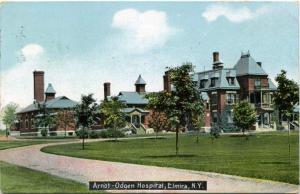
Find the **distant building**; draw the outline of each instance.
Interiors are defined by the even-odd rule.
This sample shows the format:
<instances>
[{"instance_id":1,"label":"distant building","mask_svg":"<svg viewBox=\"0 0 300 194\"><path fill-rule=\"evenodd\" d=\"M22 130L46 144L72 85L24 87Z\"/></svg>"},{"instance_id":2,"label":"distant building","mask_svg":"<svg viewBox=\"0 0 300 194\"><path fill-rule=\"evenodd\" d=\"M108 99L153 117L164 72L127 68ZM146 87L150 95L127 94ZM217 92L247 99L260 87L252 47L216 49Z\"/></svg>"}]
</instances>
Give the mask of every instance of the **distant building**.
<instances>
[{"instance_id":1,"label":"distant building","mask_svg":"<svg viewBox=\"0 0 300 194\"><path fill-rule=\"evenodd\" d=\"M233 123L232 106L240 100L247 100L256 109L257 117L256 129L269 128L274 128L274 122L273 95L276 90L275 86L262 67L262 63L256 61L251 57L249 52L240 54L242 55L233 68L225 68L222 61L219 58L219 53L214 51L213 56L212 70L210 70L194 73L193 78L206 103L206 111L205 115L206 127L210 127L211 123L216 123L222 119L222 115L228 123ZM228 114L224 114L224 111L228 111Z\"/></svg>"},{"instance_id":2,"label":"distant building","mask_svg":"<svg viewBox=\"0 0 300 194\"><path fill-rule=\"evenodd\" d=\"M17 112L18 122L15 127L14 131L17 131L21 133L29 133L33 134L40 131L40 127L34 125L35 119L42 115L42 109L39 109L38 104L45 107L51 114L55 115L59 111L69 110L69 109L74 107L78 103L70 99L65 96L55 97L56 92L53 87L51 83L49 83L47 88L44 93L44 71L33 71L33 77L34 85L33 83L34 91L34 96L33 103L29 105L23 109ZM58 128L54 126L54 127L49 130L53 131L62 131L63 129ZM67 130L71 132L75 130L75 126L73 127L69 127Z\"/></svg>"},{"instance_id":3,"label":"distant building","mask_svg":"<svg viewBox=\"0 0 300 194\"><path fill-rule=\"evenodd\" d=\"M148 105L148 101L145 97L146 93L147 94L145 86L146 86L146 83L140 74L137 80L136 79L135 86L136 90L134 91L120 91L116 97L117 97L119 101L123 102L127 107L123 109L123 112L126 113L126 120L128 123L129 127L133 127L134 131L134 132L138 133L138 131L142 132L146 132L146 130L148 127L148 123L149 115L150 111L146 109L147 103ZM107 83L104 83L104 99L109 100L113 97L111 96L110 95L110 88L111 84L109 82L105 82Z\"/></svg>"}]
</instances>

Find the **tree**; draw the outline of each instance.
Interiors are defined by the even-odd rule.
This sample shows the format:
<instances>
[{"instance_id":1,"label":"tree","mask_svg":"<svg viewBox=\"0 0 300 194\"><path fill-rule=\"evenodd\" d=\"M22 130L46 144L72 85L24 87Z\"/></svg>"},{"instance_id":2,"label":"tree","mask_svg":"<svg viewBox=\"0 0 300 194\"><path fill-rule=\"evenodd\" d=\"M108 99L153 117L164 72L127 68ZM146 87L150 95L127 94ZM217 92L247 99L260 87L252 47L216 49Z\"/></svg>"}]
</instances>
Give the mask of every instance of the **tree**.
<instances>
[{"instance_id":1,"label":"tree","mask_svg":"<svg viewBox=\"0 0 300 194\"><path fill-rule=\"evenodd\" d=\"M256 113L254 108L252 108L250 103L246 101L242 101L234 105L233 112L234 115L233 120L236 126L240 128L242 131L244 136L244 132L250 128L256 121Z\"/></svg>"},{"instance_id":2,"label":"tree","mask_svg":"<svg viewBox=\"0 0 300 194\"><path fill-rule=\"evenodd\" d=\"M197 138L196 142L199 143L199 137L200 129L204 126L205 126L204 116L203 114L197 115L194 114L193 117L193 121L194 127L197 131Z\"/></svg>"},{"instance_id":3,"label":"tree","mask_svg":"<svg viewBox=\"0 0 300 194\"><path fill-rule=\"evenodd\" d=\"M3 108L1 118L2 116L2 121L5 125L6 127L6 137L8 136L9 132L8 130L14 125L14 121L17 119L16 112L16 111L18 107L18 105L14 103L10 103L8 104Z\"/></svg>"},{"instance_id":4,"label":"tree","mask_svg":"<svg viewBox=\"0 0 300 194\"><path fill-rule=\"evenodd\" d=\"M282 118L282 116L287 116L288 118L290 117L294 107L298 102L299 104L299 88L298 84L294 81L287 78L286 75L287 72L285 70L281 70L281 73L276 76L275 79L278 84L277 90L274 95L274 102L276 107L277 107L279 114L279 118Z\"/></svg>"},{"instance_id":5,"label":"tree","mask_svg":"<svg viewBox=\"0 0 300 194\"><path fill-rule=\"evenodd\" d=\"M65 133L65 137L66 136L66 132L68 127L73 127L75 125L75 121L74 114L69 110L61 110L63 111L59 111L56 117L56 123L58 128L63 128Z\"/></svg>"},{"instance_id":6,"label":"tree","mask_svg":"<svg viewBox=\"0 0 300 194\"><path fill-rule=\"evenodd\" d=\"M159 132L164 130L167 131L171 129L171 124L168 119L163 112L153 111L150 114L149 125L152 129L153 128L156 134L156 140Z\"/></svg>"},{"instance_id":7,"label":"tree","mask_svg":"<svg viewBox=\"0 0 300 194\"><path fill-rule=\"evenodd\" d=\"M174 68L167 67L171 82L174 88L171 92L161 92L154 94L146 96L154 110L160 111L164 113L171 122L171 126L175 129L176 133L176 156L178 153L178 148L179 150L178 141L178 134L180 128L187 130L192 124L192 120L193 114L199 115L203 114L203 102L199 92L194 83L191 76L194 71L192 63L185 63L178 67L172 67Z\"/></svg>"},{"instance_id":8,"label":"tree","mask_svg":"<svg viewBox=\"0 0 300 194\"><path fill-rule=\"evenodd\" d=\"M104 120L104 125L114 130L115 141L117 141L117 132L118 128L126 127L125 126L126 124L125 113L121 110L126 107L125 104L120 101L119 101L117 97L113 97L110 101L104 100L100 106L100 111L103 116Z\"/></svg>"},{"instance_id":9,"label":"tree","mask_svg":"<svg viewBox=\"0 0 300 194\"><path fill-rule=\"evenodd\" d=\"M288 118L288 134L289 154L289 165L291 160L290 145L290 124L289 122L291 118L293 111L295 105L299 103L299 88L298 84L294 81L287 78L286 75L287 72L285 70L281 70L281 73L276 76L275 79L278 84L277 90L274 95L274 102L276 107L277 107L279 115L279 122L281 125L281 119L283 116Z\"/></svg>"},{"instance_id":10,"label":"tree","mask_svg":"<svg viewBox=\"0 0 300 194\"><path fill-rule=\"evenodd\" d=\"M83 95L81 96L81 100L79 104L75 106L74 111L74 115L76 123L76 126L82 128L82 130L83 134L85 134L86 130L85 132L86 128L87 130L95 123L97 114L98 106L95 99L93 98L93 94L88 94L90 95ZM85 135L82 136L82 148L83 150L85 145L84 143L86 137L85 138Z\"/></svg>"},{"instance_id":11,"label":"tree","mask_svg":"<svg viewBox=\"0 0 300 194\"><path fill-rule=\"evenodd\" d=\"M46 136L47 135L49 130L56 124L55 121L55 115L51 113L51 111L47 109L45 101L40 103L41 102L35 101L34 104L38 109L39 114L35 116L34 124L35 128L39 128L39 127L43 126L43 130L42 128L41 133L42 136Z\"/></svg>"},{"instance_id":12,"label":"tree","mask_svg":"<svg viewBox=\"0 0 300 194\"><path fill-rule=\"evenodd\" d=\"M213 124L210 131L210 137L212 141L213 144L214 140L215 139L219 138L220 134L220 131L221 129L218 123L213 123Z\"/></svg>"}]
</instances>

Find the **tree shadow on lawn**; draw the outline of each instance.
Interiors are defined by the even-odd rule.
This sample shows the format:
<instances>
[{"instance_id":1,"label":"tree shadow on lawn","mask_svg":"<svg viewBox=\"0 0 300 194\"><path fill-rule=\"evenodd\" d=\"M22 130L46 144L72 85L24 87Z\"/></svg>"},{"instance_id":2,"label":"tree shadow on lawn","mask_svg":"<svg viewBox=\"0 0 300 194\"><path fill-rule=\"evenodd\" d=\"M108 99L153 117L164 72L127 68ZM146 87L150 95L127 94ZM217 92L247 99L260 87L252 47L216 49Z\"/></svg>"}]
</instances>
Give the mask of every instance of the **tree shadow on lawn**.
<instances>
[{"instance_id":1,"label":"tree shadow on lawn","mask_svg":"<svg viewBox=\"0 0 300 194\"><path fill-rule=\"evenodd\" d=\"M167 137L160 137L154 138L156 137L151 137L149 138L145 138L145 140L155 140L168 139Z\"/></svg>"},{"instance_id":2,"label":"tree shadow on lawn","mask_svg":"<svg viewBox=\"0 0 300 194\"><path fill-rule=\"evenodd\" d=\"M273 162L260 162L260 164L289 164L288 160L287 162L283 162L275 161Z\"/></svg>"},{"instance_id":3,"label":"tree shadow on lawn","mask_svg":"<svg viewBox=\"0 0 300 194\"><path fill-rule=\"evenodd\" d=\"M173 154L171 155L164 155L148 156L144 156L144 158L186 158L197 157L197 155L191 154L179 154L177 155Z\"/></svg>"}]
</instances>

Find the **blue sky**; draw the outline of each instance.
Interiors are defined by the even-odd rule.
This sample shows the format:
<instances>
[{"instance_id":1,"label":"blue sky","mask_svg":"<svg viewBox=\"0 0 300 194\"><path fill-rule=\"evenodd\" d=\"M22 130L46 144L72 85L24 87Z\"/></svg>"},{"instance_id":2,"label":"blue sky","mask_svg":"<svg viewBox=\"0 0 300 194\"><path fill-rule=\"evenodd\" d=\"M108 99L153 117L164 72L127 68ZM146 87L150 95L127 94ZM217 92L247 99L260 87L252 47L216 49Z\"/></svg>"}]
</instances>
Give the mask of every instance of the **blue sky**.
<instances>
[{"instance_id":1,"label":"blue sky","mask_svg":"<svg viewBox=\"0 0 300 194\"><path fill-rule=\"evenodd\" d=\"M238 60L242 51L250 51L252 57L258 61L262 61L262 66L272 79L282 69L287 69L289 77L298 81L299 74L298 49L298 5L294 2L272 2L227 3L205 2L174 2L170 3L146 2L67 2L29 3L11 2L0 5L1 25L1 100L2 106L12 101L24 106L32 102L33 98L33 85L32 70L45 70L45 88L48 83L52 83L57 92L57 96L65 95L75 100L79 100L81 94L94 93L98 100L103 99L103 82L111 82L112 94L116 94L120 91L134 91L134 83L140 73L147 83L146 91L157 91L163 88L162 76L166 66L175 66L187 61L192 62L196 67L197 71L212 68L212 51L220 51L220 57L227 67L232 67Z\"/></svg>"}]
</instances>

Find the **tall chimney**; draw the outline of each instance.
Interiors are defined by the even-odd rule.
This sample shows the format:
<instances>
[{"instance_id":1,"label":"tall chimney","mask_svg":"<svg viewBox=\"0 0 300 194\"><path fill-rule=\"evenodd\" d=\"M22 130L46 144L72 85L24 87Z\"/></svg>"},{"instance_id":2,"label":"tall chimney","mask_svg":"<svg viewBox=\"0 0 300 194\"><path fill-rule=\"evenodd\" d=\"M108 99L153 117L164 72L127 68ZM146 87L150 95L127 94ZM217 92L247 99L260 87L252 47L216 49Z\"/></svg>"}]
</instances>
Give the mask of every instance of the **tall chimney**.
<instances>
[{"instance_id":1,"label":"tall chimney","mask_svg":"<svg viewBox=\"0 0 300 194\"><path fill-rule=\"evenodd\" d=\"M170 76L168 72L169 71L166 71L164 77L163 75L164 90L166 92L171 92L171 87Z\"/></svg>"},{"instance_id":2,"label":"tall chimney","mask_svg":"<svg viewBox=\"0 0 300 194\"><path fill-rule=\"evenodd\" d=\"M213 62L219 61L219 52L213 52Z\"/></svg>"},{"instance_id":3,"label":"tall chimney","mask_svg":"<svg viewBox=\"0 0 300 194\"><path fill-rule=\"evenodd\" d=\"M38 101L39 102L45 101L44 100L44 72L42 71L34 71L33 73L34 89L34 100Z\"/></svg>"},{"instance_id":4,"label":"tall chimney","mask_svg":"<svg viewBox=\"0 0 300 194\"><path fill-rule=\"evenodd\" d=\"M107 97L111 95L110 88L111 83L109 82L105 82L104 85L104 100L107 100Z\"/></svg>"}]
</instances>

